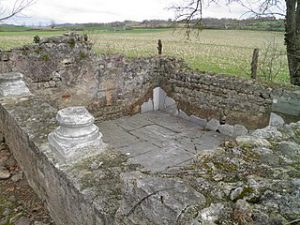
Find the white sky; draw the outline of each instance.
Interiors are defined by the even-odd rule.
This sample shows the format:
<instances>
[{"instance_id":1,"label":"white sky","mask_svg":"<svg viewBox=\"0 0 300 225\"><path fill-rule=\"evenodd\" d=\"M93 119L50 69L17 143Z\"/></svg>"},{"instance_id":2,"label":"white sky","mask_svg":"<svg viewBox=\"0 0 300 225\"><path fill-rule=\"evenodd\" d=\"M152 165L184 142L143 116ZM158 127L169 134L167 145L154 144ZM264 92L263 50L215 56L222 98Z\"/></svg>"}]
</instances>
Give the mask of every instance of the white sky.
<instances>
[{"instance_id":1,"label":"white sky","mask_svg":"<svg viewBox=\"0 0 300 225\"><path fill-rule=\"evenodd\" d=\"M37 25L40 23L51 23L52 20L56 23L76 23L99 22L108 22L130 20L141 21L147 19L167 19L175 17L174 12L168 9L175 2L181 2L185 0L36 0L36 3L31 6L24 11L24 16L13 19L8 22L13 23L32 25ZM203 10L203 17L230 18L239 18L246 10L238 4L233 4L229 6L224 6L224 4L213 4ZM14 0L0 0L1 7L6 9L16 1Z\"/></svg>"}]
</instances>

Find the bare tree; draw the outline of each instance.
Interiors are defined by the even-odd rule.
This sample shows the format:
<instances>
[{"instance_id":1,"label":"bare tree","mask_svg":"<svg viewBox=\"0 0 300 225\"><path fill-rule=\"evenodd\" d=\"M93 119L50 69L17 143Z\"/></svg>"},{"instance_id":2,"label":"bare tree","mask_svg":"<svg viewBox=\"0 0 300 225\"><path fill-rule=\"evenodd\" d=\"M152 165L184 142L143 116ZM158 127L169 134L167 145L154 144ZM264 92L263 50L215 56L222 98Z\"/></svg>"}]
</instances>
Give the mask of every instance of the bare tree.
<instances>
[{"instance_id":1,"label":"bare tree","mask_svg":"<svg viewBox=\"0 0 300 225\"><path fill-rule=\"evenodd\" d=\"M281 16L285 17L285 42L287 50L287 54L289 69L290 81L292 84L300 86L300 0L232 0L226 0L226 3L229 4L236 2L240 4L246 8L248 13L254 14L258 16L275 15ZM184 2L180 5L176 5L172 7L177 13L177 20L184 21L188 29L196 28L201 27L201 23L203 7L204 4L216 3L220 0L181 0Z\"/></svg>"},{"instance_id":2,"label":"bare tree","mask_svg":"<svg viewBox=\"0 0 300 225\"><path fill-rule=\"evenodd\" d=\"M0 0L0 21L3 21L11 18L19 14L26 8L32 5L35 1L36 0L8 0L5 2L11 4L9 5L4 6L3 4L4 0Z\"/></svg>"},{"instance_id":3,"label":"bare tree","mask_svg":"<svg viewBox=\"0 0 300 225\"><path fill-rule=\"evenodd\" d=\"M259 69L261 73L265 80L269 80L270 81L274 80L284 67L283 60L280 58L285 57L284 53L279 46L279 44L275 40L271 41L268 41L261 57L260 63L260 67Z\"/></svg>"}]
</instances>

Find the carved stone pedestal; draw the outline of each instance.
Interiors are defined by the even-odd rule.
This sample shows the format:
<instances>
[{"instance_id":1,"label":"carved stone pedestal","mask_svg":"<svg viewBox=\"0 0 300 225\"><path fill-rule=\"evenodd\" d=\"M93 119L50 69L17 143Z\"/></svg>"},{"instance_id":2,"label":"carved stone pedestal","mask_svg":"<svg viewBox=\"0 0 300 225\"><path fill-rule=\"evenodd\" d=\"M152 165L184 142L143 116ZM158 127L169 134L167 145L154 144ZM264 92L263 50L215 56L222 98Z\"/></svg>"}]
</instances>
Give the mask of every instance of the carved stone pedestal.
<instances>
[{"instance_id":1,"label":"carved stone pedestal","mask_svg":"<svg viewBox=\"0 0 300 225\"><path fill-rule=\"evenodd\" d=\"M102 135L99 131L99 129L94 123L94 117L83 107L69 107L59 111L56 117L60 125L55 131L49 134L48 138L51 149L55 152L62 161L66 163L75 161L100 153L105 150L105 145L102 141Z\"/></svg>"},{"instance_id":2,"label":"carved stone pedestal","mask_svg":"<svg viewBox=\"0 0 300 225\"><path fill-rule=\"evenodd\" d=\"M9 96L15 96L30 95L30 92L25 83L23 80L23 74L16 72L9 72L11 73L6 73L0 74L0 96L4 97Z\"/></svg>"}]
</instances>

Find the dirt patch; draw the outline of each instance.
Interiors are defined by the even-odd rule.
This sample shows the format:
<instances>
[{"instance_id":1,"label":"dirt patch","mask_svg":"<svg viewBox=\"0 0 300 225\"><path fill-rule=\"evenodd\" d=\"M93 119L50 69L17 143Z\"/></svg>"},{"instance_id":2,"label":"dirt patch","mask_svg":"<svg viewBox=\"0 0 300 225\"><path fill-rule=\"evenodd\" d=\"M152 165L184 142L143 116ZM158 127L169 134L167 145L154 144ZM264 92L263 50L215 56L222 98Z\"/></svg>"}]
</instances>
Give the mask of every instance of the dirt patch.
<instances>
[{"instance_id":1,"label":"dirt patch","mask_svg":"<svg viewBox=\"0 0 300 225\"><path fill-rule=\"evenodd\" d=\"M45 207L43 203L33 191L28 184L22 171L15 160L12 154L9 150L7 146L2 142L0 145L0 225L54 225L54 223L51 219L48 212Z\"/></svg>"}]
</instances>

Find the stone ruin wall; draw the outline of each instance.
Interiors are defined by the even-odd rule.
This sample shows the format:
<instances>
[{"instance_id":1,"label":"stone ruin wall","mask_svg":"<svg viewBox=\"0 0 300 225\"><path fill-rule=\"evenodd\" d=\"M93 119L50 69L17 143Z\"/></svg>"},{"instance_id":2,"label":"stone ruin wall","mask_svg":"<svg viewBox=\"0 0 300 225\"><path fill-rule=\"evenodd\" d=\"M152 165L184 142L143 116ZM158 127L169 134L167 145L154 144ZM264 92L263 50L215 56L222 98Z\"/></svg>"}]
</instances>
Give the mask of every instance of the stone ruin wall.
<instances>
[{"instance_id":1,"label":"stone ruin wall","mask_svg":"<svg viewBox=\"0 0 300 225\"><path fill-rule=\"evenodd\" d=\"M43 38L39 44L28 45L5 52L0 52L0 73L15 71L23 73L27 84L32 93L40 97L56 108L63 108L68 106L83 105L87 107L89 111L93 113L98 120L106 120L118 118L122 116L137 113L140 109L140 105L144 102L144 98L149 98L153 94L149 90L153 89L157 82L155 78L160 74L158 66L159 59L155 58L144 58L128 60L121 56L108 57L104 56L96 57L91 51L91 43L83 36L75 34L70 34L59 37Z\"/></svg>"},{"instance_id":2,"label":"stone ruin wall","mask_svg":"<svg viewBox=\"0 0 300 225\"><path fill-rule=\"evenodd\" d=\"M272 90L257 84L253 81L240 79L233 77L227 77L220 75L197 74L188 72L184 73L170 74L165 88L171 97L175 99L179 106L177 106L189 115L195 115L201 118L205 118L209 120L213 118L220 120L229 124L242 124L251 129L265 127L268 123L272 104L271 91Z\"/></svg>"},{"instance_id":3,"label":"stone ruin wall","mask_svg":"<svg viewBox=\"0 0 300 225\"><path fill-rule=\"evenodd\" d=\"M288 121L298 121L300 118L300 90L296 87L283 87L276 85L272 86L258 82L254 80L240 78L232 76L228 76L220 74L210 74L198 72L193 72L184 68L178 71L166 69L164 76L164 80L161 85L171 98L172 97L177 103L177 107L189 115L192 115L209 120L213 118L231 124L242 124L249 129L253 129L262 128L268 125L271 111L274 111L284 117Z\"/></svg>"},{"instance_id":4,"label":"stone ruin wall","mask_svg":"<svg viewBox=\"0 0 300 225\"><path fill-rule=\"evenodd\" d=\"M97 56L92 53L91 44L86 37L75 34L63 35L65 36L42 39L39 44L29 45L6 52L0 52L0 73L11 71L18 71L25 75L26 82L32 92L56 108L63 108L67 106L84 105L99 120L108 120L141 112L141 105L153 96L153 88L160 86L166 91L168 95L176 101L177 107L189 115L192 115L209 120L213 118L219 120L225 117L227 124L242 124L251 129L265 127L268 123L274 98L280 98L284 95L286 99L300 99L300 92L291 91L279 87L273 88L251 80L222 75L215 75L193 72L187 68L182 60L165 57L159 57L128 59L121 56Z\"/></svg>"}]
</instances>

